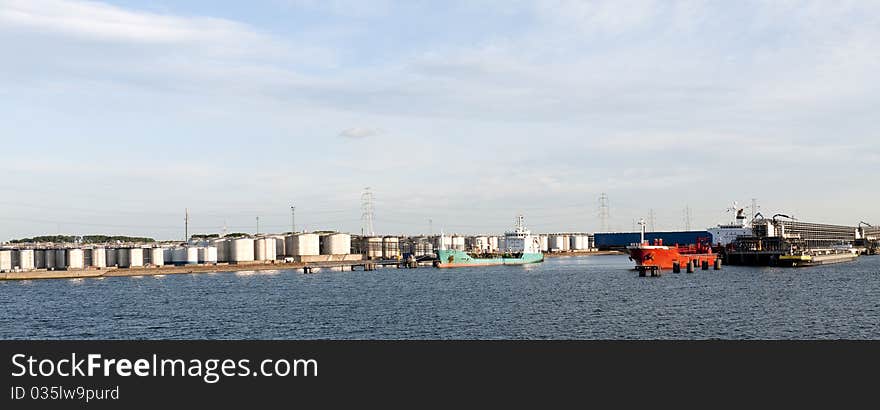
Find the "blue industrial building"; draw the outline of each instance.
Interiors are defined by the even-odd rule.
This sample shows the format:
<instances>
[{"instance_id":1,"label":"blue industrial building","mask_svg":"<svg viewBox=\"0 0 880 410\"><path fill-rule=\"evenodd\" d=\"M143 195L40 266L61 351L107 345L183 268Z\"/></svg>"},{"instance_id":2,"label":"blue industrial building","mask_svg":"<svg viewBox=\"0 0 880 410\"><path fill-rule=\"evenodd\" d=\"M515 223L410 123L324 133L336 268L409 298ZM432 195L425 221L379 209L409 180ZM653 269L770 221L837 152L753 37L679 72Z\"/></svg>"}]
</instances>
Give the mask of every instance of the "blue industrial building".
<instances>
[{"instance_id":1,"label":"blue industrial building","mask_svg":"<svg viewBox=\"0 0 880 410\"><path fill-rule=\"evenodd\" d=\"M645 238L650 244L656 239L662 239L664 245L673 245L678 244L683 245L696 244L699 238L704 238L711 241L711 234L707 231L674 231L670 232L645 232ZM594 235L595 241L595 247L601 250L623 249L631 244L640 242L640 232L621 232L619 233L597 233Z\"/></svg>"}]
</instances>

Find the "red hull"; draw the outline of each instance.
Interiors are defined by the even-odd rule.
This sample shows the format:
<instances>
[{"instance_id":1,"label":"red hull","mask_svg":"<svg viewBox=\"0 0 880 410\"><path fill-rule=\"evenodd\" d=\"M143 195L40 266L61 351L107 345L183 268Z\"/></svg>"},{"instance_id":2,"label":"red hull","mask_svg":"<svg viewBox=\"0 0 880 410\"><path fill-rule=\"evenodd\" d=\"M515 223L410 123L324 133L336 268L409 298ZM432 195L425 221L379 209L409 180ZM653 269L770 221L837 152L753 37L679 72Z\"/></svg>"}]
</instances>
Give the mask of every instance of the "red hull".
<instances>
[{"instance_id":1,"label":"red hull","mask_svg":"<svg viewBox=\"0 0 880 410\"><path fill-rule=\"evenodd\" d=\"M700 266L703 261L707 261L709 265L713 265L718 256L709 249L704 249L700 247L690 247L638 245L629 247L630 258L636 263L636 266L657 266L661 269L672 269L675 262L678 262L681 268L685 268L690 261L694 261L694 266Z\"/></svg>"}]
</instances>

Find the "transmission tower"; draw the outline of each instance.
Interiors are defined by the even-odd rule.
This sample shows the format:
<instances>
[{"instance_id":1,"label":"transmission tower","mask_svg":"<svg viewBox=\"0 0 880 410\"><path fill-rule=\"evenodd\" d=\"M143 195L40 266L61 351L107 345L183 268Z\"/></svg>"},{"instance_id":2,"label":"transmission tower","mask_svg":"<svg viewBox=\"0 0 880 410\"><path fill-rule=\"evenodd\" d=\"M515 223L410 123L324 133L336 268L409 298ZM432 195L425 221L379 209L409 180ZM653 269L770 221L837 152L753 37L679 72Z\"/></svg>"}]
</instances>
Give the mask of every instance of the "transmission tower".
<instances>
[{"instance_id":1,"label":"transmission tower","mask_svg":"<svg viewBox=\"0 0 880 410\"><path fill-rule=\"evenodd\" d=\"M690 206L686 206L683 212L684 226L684 227L686 231L690 231L691 229L691 222L692 214Z\"/></svg>"},{"instance_id":2,"label":"transmission tower","mask_svg":"<svg viewBox=\"0 0 880 410\"><path fill-rule=\"evenodd\" d=\"M373 195L369 187L366 187L361 197L362 201L362 231L370 236L374 236L375 235L373 223L374 216Z\"/></svg>"},{"instance_id":3,"label":"transmission tower","mask_svg":"<svg viewBox=\"0 0 880 410\"><path fill-rule=\"evenodd\" d=\"M606 193L601 193L598 200L598 211L600 222L602 232L608 232L609 230L608 222L610 217L609 206L608 201L608 197Z\"/></svg>"},{"instance_id":4,"label":"transmission tower","mask_svg":"<svg viewBox=\"0 0 880 410\"><path fill-rule=\"evenodd\" d=\"M753 221L755 218L759 208L760 208L757 204L757 199L752 197L751 201L751 205L750 209L751 217L750 221Z\"/></svg>"}]
</instances>

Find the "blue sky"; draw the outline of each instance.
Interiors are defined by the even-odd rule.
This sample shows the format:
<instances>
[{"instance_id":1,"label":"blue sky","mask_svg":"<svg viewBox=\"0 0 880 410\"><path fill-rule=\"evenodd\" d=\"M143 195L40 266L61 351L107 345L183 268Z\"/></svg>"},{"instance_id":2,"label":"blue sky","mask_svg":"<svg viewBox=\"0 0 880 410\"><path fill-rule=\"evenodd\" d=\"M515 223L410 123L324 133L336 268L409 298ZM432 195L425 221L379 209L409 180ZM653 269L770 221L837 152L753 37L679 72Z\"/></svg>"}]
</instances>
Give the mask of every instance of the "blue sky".
<instances>
[{"instance_id":1,"label":"blue sky","mask_svg":"<svg viewBox=\"0 0 880 410\"><path fill-rule=\"evenodd\" d=\"M777 1L769 2L497 0L448 1L142 1L0 0L0 143L0 240L49 233L141 234L170 239L182 236L183 209L189 207L194 231L254 231L258 215L265 230L289 229L289 205L295 203L299 227L360 232L360 192L369 185L376 195L375 227L381 234L426 232L431 218L435 232L502 232L521 211L536 232L598 230L597 199L601 191L609 194L613 230L626 230L653 208L658 229L682 229L684 207L691 207L693 227L707 227L726 220L725 207L757 197L764 211L789 213L808 221L856 224L861 220L880 223L880 196L874 182L880 168L880 146L876 124L880 82L880 2Z\"/></svg>"}]
</instances>

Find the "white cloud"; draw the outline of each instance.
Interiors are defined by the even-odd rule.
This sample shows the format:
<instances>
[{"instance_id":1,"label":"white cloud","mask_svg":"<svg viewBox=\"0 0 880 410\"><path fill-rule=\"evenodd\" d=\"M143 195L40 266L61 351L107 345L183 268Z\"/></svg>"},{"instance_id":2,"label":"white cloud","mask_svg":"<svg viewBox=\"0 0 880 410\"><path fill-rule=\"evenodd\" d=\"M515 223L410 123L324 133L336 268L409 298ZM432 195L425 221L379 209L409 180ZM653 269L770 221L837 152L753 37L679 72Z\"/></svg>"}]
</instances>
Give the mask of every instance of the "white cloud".
<instances>
[{"instance_id":1,"label":"white cloud","mask_svg":"<svg viewBox=\"0 0 880 410\"><path fill-rule=\"evenodd\" d=\"M360 139L377 136L381 134L381 130L371 128L356 127L343 130L338 135L345 138L354 139Z\"/></svg>"}]
</instances>

